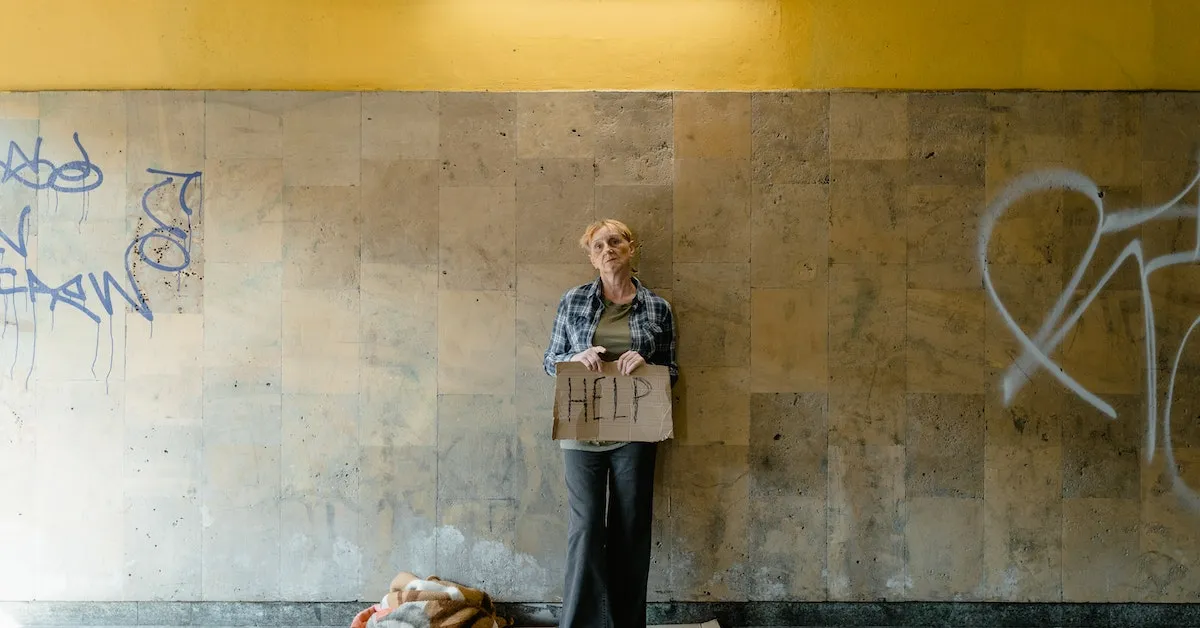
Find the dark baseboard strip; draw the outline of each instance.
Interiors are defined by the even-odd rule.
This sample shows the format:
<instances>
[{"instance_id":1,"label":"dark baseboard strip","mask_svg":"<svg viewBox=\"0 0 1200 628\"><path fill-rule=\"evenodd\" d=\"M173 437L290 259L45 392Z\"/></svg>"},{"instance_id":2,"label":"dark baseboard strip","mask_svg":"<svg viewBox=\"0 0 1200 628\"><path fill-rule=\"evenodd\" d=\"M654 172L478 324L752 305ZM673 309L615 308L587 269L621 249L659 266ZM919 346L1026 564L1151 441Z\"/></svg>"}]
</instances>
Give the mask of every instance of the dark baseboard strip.
<instances>
[{"instance_id":1,"label":"dark baseboard strip","mask_svg":"<svg viewBox=\"0 0 1200 628\"><path fill-rule=\"evenodd\" d=\"M973 626L1028 627L1131 628L1141 626L1172 627L1200 627L1200 604L1155 604L1133 603L1093 604L1053 603L909 602L668 602L650 604L649 621L653 624L700 623L715 619L724 628L783 626L814 626L895 627L940 626L960 628ZM235 626L348 627L353 616L373 602L0 602L0 620L11 619L24 628L43 626ZM516 619L519 626L555 626L559 608L556 604L499 603L500 614Z\"/></svg>"}]
</instances>

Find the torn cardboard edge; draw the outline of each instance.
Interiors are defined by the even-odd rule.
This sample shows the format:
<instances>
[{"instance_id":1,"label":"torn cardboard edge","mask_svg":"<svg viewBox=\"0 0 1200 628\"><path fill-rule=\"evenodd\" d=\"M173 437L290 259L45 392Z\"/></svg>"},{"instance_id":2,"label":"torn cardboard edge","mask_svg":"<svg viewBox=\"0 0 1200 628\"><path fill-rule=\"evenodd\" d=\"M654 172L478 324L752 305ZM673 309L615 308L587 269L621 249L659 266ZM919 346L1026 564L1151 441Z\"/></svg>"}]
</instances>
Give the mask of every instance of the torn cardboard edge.
<instances>
[{"instance_id":1,"label":"torn cardboard edge","mask_svg":"<svg viewBox=\"0 0 1200 628\"><path fill-rule=\"evenodd\" d=\"M556 377L552 435L554 440L586 440L626 442L658 442L673 438L672 403L669 368L659 365L642 365L628 375L622 375L615 362L602 362L600 372L592 371L579 362L558 362L556 366Z\"/></svg>"}]
</instances>

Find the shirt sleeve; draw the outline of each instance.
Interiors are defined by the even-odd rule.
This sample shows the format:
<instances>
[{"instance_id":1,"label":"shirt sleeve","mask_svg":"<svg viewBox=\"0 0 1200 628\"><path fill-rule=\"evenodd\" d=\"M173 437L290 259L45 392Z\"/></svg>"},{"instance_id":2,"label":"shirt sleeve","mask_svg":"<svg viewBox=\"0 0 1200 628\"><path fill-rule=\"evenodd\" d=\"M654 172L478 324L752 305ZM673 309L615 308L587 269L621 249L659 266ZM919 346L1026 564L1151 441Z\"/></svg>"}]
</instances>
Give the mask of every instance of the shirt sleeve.
<instances>
[{"instance_id":1,"label":"shirt sleeve","mask_svg":"<svg viewBox=\"0 0 1200 628\"><path fill-rule=\"evenodd\" d=\"M565 294L558 306L551 333L549 344L544 355L543 366L546 373L551 376L556 375L556 363L567 361L574 355L570 351L570 341L567 333L568 309L568 298Z\"/></svg>"},{"instance_id":2,"label":"shirt sleeve","mask_svg":"<svg viewBox=\"0 0 1200 628\"><path fill-rule=\"evenodd\" d=\"M673 312L668 302L662 299L659 309L660 324L663 336L667 339L665 346L660 344L657 348L653 363L667 366L669 370L671 386L675 385L678 379L677 348L677 332Z\"/></svg>"}]
</instances>

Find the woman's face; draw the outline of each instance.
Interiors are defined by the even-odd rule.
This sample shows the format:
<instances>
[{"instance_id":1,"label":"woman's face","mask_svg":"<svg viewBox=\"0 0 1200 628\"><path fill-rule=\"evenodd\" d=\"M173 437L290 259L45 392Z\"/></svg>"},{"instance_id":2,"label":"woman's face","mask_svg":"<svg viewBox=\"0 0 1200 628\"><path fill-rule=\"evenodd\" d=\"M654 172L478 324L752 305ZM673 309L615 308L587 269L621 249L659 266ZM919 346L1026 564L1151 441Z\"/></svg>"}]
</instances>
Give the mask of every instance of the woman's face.
<instances>
[{"instance_id":1,"label":"woman's face","mask_svg":"<svg viewBox=\"0 0 1200 628\"><path fill-rule=\"evenodd\" d=\"M599 271L616 271L632 265L633 250L631 242L610 227L606 226L599 229L593 236L590 244L589 258L593 266Z\"/></svg>"}]
</instances>

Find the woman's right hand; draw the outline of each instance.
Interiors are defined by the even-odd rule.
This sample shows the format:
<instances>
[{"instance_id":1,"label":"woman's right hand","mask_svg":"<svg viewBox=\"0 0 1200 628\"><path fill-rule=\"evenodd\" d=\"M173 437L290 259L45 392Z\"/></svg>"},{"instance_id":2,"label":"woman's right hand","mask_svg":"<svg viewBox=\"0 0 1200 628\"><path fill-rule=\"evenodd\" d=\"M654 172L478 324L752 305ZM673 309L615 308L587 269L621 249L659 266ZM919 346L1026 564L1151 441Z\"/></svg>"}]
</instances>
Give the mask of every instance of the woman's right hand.
<instances>
[{"instance_id":1,"label":"woman's right hand","mask_svg":"<svg viewBox=\"0 0 1200 628\"><path fill-rule=\"evenodd\" d=\"M571 357L571 361L581 362L590 370L598 372L602 370L600 354L605 353L606 349L601 346L593 346Z\"/></svg>"}]
</instances>

